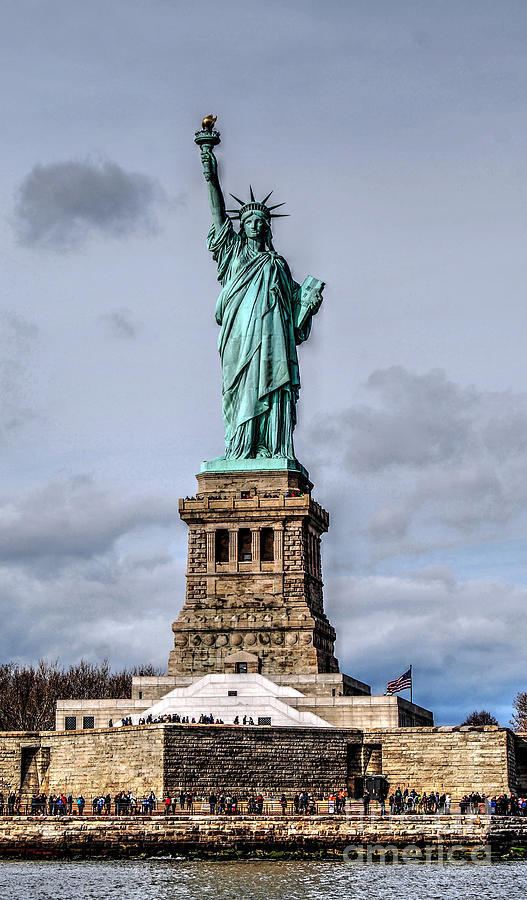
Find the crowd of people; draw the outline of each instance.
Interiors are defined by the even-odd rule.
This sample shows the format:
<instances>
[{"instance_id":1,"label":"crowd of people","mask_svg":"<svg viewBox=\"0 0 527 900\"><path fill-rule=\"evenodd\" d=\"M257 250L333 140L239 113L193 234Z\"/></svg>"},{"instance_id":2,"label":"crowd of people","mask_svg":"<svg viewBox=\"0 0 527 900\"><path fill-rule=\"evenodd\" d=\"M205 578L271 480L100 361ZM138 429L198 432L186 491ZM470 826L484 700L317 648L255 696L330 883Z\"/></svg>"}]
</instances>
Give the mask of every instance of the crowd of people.
<instances>
[{"instance_id":1,"label":"crowd of people","mask_svg":"<svg viewBox=\"0 0 527 900\"><path fill-rule=\"evenodd\" d=\"M223 725L226 723L220 718L215 718L212 712L210 715L202 714L196 719L195 717L181 716L176 713L171 714L166 714L154 717L150 713L148 716L139 718L137 724L141 725L171 723L182 724L217 725ZM255 725L254 719L250 716L244 715L240 723L240 718L237 714L233 721L232 725ZM119 721L115 727L124 727L133 725L132 717L128 716ZM113 719L109 719L108 727L114 727Z\"/></svg>"},{"instance_id":2,"label":"crowd of people","mask_svg":"<svg viewBox=\"0 0 527 900\"><path fill-rule=\"evenodd\" d=\"M294 814L303 815L311 815L316 813L316 801L306 790L295 794L292 801ZM284 812L283 805L281 810Z\"/></svg>"},{"instance_id":3,"label":"crowd of people","mask_svg":"<svg viewBox=\"0 0 527 900\"><path fill-rule=\"evenodd\" d=\"M180 812L190 812L193 810L194 794L191 790L188 791L180 790L179 794L171 797L168 793L164 800L164 811L166 815L175 814L179 805Z\"/></svg>"},{"instance_id":4,"label":"crowd of people","mask_svg":"<svg viewBox=\"0 0 527 900\"><path fill-rule=\"evenodd\" d=\"M505 794L489 797L482 795L478 803L485 803L485 812L491 814L506 816L519 816L523 817L527 816L527 798L519 797L513 794L509 796ZM479 808L474 808L473 794L463 798L460 804L461 812L478 812Z\"/></svg>"},{"instance_id":5,"label":"crowd of people","mask_svg":"<svg viewBox=\"0 0 527 900\"><path fill-rule=\"evenodd\" d=\"M71 793L66 794L62 793L58 794L50 793L48 797L45 793L35 794L32 795L30 803L30 815L51 815L55 816L72 815L75 806L77 811L81 805L83 811L85 803L84 798L80 797L75 801Z\"/></svg>"},{"instance_id":6,"label":"crowd of people","mask_svg":"<svg viewBox=\"0 0 527 900\"><path fill-rule=\"evenodd\" d=\"M85 815L85 810L95 816L108 816L151 815L162 810L166 815L201 813L215 815L260 814L277 811L278 804L283 814L312 815L321 812L340 815L357 814L357 805L361 801L349 801L345 788L330 794L326 803L320 803L305 790L297 792L292 797L282 793L279 799L265 798L262 792L245 794L242 799L234 793L211 791L208 797L197 796L192 790L181 789L173 794L167 794L159 802L153 790L138 799L131 790L121 790L114 795L101 793L87 803L82 794L75 796L71 793L35 793L29 801L21 802L20 795L11 791L5 795L0 790L0 815L42 815L58 816ZM388 807L390 815L448 815L452 812L451 795L435 791L423 792L407 788L403 790L399 787L387 798L380 796L373 799L366 789L362 798L364 816L374 812L385 815ZM475 791L464 795L459 802L459 811L461 815L482 813L502 816L527 816L527 798L503 794L490 797Z\"/></svg>"},{"instance_id":7,"label":"crowd of people","mask_svg":"<svg viewBox=\"0 0 527 900\"><path fill-rule=\"evenodd\" d=\"M232 796L223 794L217 795L213 792L209 796L208 800L209 804L209 809L211 814L226 815L233 815L238 814L239 806L239 800L236 794ZM262 797L262 807L263 805L263 795Z\"/></svg>"},{"instance_id":8,"label":"crowd of people","mask_svg":"<svg viewBox=\"0 0 527 900\"><path fill-rule=\"evenodd\" d=\"M399 786L390 796L388 800L390 814L395 815L417 814L428 815L449 815L452 811L452 802L450 794L437 791L422 792L407 788L403 792ZM519 797L513 794L509 796L505 794L489 797L476 791L464 794L459 803L459 811L461 815L482 813L493 815L527 816L527 798ZM369 814L372 800L369 793L366 789L363 796L364 814ZM386 800L381 796L377 801L380 814L384 815L386 811Z\"/></svg>"},{"instance_id":9,"label":"crowd of people","mask_svg":"<svg viewBox=\"0 0 527 900\"><path fill-rule=\"evenodd\" d=\"M21 810L21 799L19 795L11 792L5 797L3 792L0 792L0 815L9 814L7 815L20 814Z\"/></svg>"},{"instance_id":10,"label":"crowd of people","mask_svg":"<svg viewBox=\"0 0 527 900\"><path fill-rule=\"evenodd\" d=\"M122 790L116 794L113 799L115 816L140 814L151 815L157 807L157 799L154 791L152 790L141 799L136 798L131 790L126 791ZM104 796L95 797L92 801L92 810L94 815L110 815L112 811L112 799L109 793Z\"/></svg>"},{"instance_id":11,"label":"crowd of people","mask_svg":"<svg viewBox=\"0 0 527 900\"><path fill-rule=\"evenodd\" d=\"M200 715L198 719L194 717L184 716L175 713L152 717L150 714L146 717L139 718L138 725L165 723L190 724L221 725L225 724L222 719L216 718L212 715Z\"/></svg>"},{"instance_id":12,"label":"crowd of people","mask_svg":"<svg viewBox=\"0 0 527 900\"><path fill-rule=\"evenodd\" d=\"M183 789L174 795L166 794L163 801L159 803L153 790L141 799L136 798L132 791L121 790L112 797L109 793L96 795L87 806L93 816L126 815L151 815L156 810L162 808L165 815L186 814L197 812L209 812L214 815L236 815L242 812L252 815L259 815L269 811L269 807L276 809L276 800L265 799L262 793L251 793L242 800L235 794L211 792L206 800L195 795L193 791ZM81 795L75 798L70 792L68 795L62 794L34 795L29 806L25 811L33 815L83 815L86 805L86 799ZM307 791L297 792L291 800L283 793L278 801L283 814L310 815L317 813L317 802ZM20 799L10 794L8 805L9 814L21 814ZM344 812L345 792L341 791L337 796L337 812ZM4 811L0 804L0 816Z\"/></svg>"},{"instance_id":13,"label":"crowd of people","mask_svg":"<svg viewBox=\"0 0 527 900\"><path fill-rule=\"evenodd\" d=\"M422 792L406 788L403 792L399 786L389 797L389 805L390 813L394 815L405 814L449 814L451 805L451 798L449 794L444 793L440 795L438 791Z\"/></svg>"},{"instance_id":14,"label":"crowd of people","mask_svg":"<svg viewBox=\"0 0 527 900\"><path fill-rule=\"evenodd\" d=\"M485 794L480 794L477 792L473 792L464 795L461 799L459 805L461 814L477 814L480 810L480 804L485 804L485 808L488 806L487 799Z\"/></svg>"},{"instance_id":15,"label":"crowd of people","mask_svg":"<svg viewBox=\"0 0 527 900\"><path fill-rule=\"evenodd\" d=\"M328 803L328 812L338 814L344 814L346 809L347 792L345 790L341 790L329 796Z\"/></svg>"},{"instance_id":16,"label":"crowd of people","mask_svg":"<svg viewBox=\"0 0 527 900\"><path fill-rule=\"evenodd\" d=\"M309 795L306 790L295 794L292 800L289 800L283 792L278 802L284 816L289 812L299 815L315 814L317 810L315 799ZM213 792L208 797L209 812L214 815L234 815L241 811L241 802L236 794L232 796L222 794L218 795ZM250 794L243 804L243 812L252 815L260 815L264 813L265 798L261 792ZM168 808L169 797L165 802Z\"/></svg>"},{"instance_id":17,"label":"crowd of people","mask_svg":"<svg viewBox=\"0 0 527 900\"><path fill-rule=\"evenodd\" d=\"M15 794L8 797L7 811L4 807L3 795L0 794L0 815L7 813L11 815L26 813L32 815L48 815L53 816L76 815L83 816L86 806L86 801L81 793L75 798L71 793L47 794L33 794L30 801L23 810L19 797L15 799ZM153 791L146 795L140 800L136 799L131 791L121 791L112 798L109 793L95 796L88 806L93 816L109 815L113 813L117 815L152 814L157 807L157 799Z\"/></svg>"}]
</instances>

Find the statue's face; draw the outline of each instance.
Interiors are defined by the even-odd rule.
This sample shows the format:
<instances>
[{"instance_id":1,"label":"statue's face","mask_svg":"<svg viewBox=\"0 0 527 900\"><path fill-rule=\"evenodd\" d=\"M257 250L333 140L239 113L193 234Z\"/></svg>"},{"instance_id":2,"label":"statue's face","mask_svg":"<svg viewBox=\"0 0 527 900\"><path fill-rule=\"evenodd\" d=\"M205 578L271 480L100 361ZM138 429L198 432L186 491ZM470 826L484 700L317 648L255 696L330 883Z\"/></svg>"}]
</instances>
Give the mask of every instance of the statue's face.
<instances>
[{"instance_id":1,"label":"statue's face","mask_svg":"<svg viewBox=\"0 0 527 900\"><path fill-rule=\"evenodd\" d=\"M267 220L264 214L256 210L249 213L243 218L243 227L247 237L255 239L264 238L267 232Z\"/></svg>"}]
</instances>

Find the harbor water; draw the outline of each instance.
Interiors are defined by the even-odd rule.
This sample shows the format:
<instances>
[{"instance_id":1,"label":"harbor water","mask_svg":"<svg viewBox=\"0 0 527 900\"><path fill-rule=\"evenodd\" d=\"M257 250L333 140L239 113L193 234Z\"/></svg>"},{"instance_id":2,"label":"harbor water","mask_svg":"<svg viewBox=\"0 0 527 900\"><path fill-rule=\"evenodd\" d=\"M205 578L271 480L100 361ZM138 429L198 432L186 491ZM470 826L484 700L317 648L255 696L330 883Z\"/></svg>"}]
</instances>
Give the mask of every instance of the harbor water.
<instances>
[{"instance_id":1,"label":"harbor water","mask_svg":"<svg viewBox=\"0 0 527 900\"><path fill-rule=\"evenodd\" d=\"M331 898L364 898L368 900L442 900L446 897L480 900L484 898L525 898L527 882L527 861L497 862L487 866L475 863L447 864L350 865L344 862L247 860L241 861L195 861L156 858L147 860L99 861L0 861L0 879L3 895L11 900L34 898L40 900L137 900L209 900L316 900Z\"/></svg>"}]
</instances>

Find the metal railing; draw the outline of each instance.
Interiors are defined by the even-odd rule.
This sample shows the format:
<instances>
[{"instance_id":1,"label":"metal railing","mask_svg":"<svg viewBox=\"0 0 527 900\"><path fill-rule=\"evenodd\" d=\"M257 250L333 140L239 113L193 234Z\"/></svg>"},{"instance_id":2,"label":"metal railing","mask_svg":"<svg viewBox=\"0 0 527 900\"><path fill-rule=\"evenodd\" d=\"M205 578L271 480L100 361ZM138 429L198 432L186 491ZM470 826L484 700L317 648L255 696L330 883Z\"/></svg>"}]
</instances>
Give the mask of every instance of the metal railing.
<instances>
[{"instance_id":1,"label":"metal railing","mask_svg":"<svg viewBox=\"0 0 527 900\"><path fill-rule=\"evenodd\" d=\"M87 800L81 809L74 797L70 803L37 800L0 804L0 816L54 816L58 818L81 815L87 818L102 818L112 816L158 816L167 815L181 817L211 814L211 807L208 801L194 798L189 806L186 800L182 805L178 796L168 804L162 799L137 798L133 800L112 798L109 804L104 798L97 797ZM295 807L294 801L288 799L284 809L278 798L267 798L255 807L246 799L222 805L218 802L214 808L214 815L260 815L264 816L287 815L319 815L338 814L357 819L375 819L382 815L386 818L396 817L429 818L446 815L505 814L496 812L489 802L469 805L462 811L458 802L448 807L439 807L435 812L421 808L409 808L393 809L386 803L384 813L378 801L371 801L366 812L362 800L347 798L343 811L337 813L334 804L327 800L310 800L307 805ZM509 811L506 815L527 816L527 808L513 813Z\"/></svg>"}]
</instances>

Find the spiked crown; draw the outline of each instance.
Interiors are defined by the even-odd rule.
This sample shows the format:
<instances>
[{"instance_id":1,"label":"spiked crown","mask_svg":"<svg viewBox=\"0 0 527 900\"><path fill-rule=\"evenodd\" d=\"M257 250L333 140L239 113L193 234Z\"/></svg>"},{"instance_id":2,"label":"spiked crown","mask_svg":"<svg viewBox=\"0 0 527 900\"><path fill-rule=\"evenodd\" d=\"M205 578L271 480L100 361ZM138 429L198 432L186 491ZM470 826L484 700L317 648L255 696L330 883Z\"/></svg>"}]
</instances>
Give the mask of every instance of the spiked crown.
<instances>
[{"instance_id":1,"label":"spiked crown","mask_svg":"<svg viewBox=\"0 0 527 900\"><path fill-rule=\"evenodd\" d=\"M266 203L273 192L272 191L261 201L256 201L251 185L250 187L250 202L244 202L231 193L230 195L240 205L240 209L231 210L227 210L232 219L237 219L242 220L245 215L253 211L258 211L264 214L268 221L274 218L287 216L289 214L276 214L271 211L284 205L284 203L276 204L272 206L267 206Z\"/></svg>"}]
</instances>

